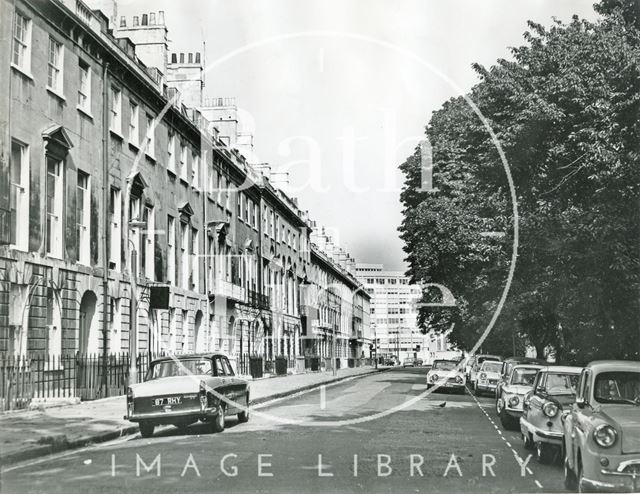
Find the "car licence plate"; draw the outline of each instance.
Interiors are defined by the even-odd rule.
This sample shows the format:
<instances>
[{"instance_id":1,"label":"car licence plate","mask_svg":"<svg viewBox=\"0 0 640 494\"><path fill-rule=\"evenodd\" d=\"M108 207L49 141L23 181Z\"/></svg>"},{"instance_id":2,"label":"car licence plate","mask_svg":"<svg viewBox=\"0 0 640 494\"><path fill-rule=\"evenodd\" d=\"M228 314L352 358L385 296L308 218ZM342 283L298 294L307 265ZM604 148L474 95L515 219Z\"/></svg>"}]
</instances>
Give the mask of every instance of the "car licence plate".
<instances>
[{"instance_id":1,"label":"car licence plate","mask_svg":"<svg viewBox=\"0 0 640 494\"><path fill-rule=\"evenodd\" d=\"M182 397L177 396L179 397L171 397L155 398L151 401L153 406L176 405L180 405Z\"/></svg>"}]
</instances>

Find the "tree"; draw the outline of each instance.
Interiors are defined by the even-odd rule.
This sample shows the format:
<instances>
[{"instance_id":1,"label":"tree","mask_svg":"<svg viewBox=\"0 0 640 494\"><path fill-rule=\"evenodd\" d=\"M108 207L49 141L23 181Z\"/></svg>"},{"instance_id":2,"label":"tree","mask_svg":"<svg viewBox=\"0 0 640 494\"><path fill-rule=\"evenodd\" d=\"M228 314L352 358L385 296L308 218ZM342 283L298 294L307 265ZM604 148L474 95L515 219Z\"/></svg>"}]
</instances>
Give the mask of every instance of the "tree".
<instances>
[{"instance_id":1,"label":"tree","mask_svg":"<svg viewBox=\"0 0 640 494\"><path fill-rule=\"evenodd\" d=\"M523 46L511 49L512 60L500 60L490 69L475 65L480 81L468 94L490 124L507 157L517 194L520 232L517 267L509 295L497 324L483 348L508 354L514 342L532 344L540 354L547 345L555 347L563 360L578 362L604 357L640 359L640 166L640 22L636 3L628 0L604 0L594 7L603 17L595 23L574 17L568 25L557 21L549 28L530 22ZM421 191L419 149L400 166L406 177L401 197L404 217L400 230L405 246L410 276L417 282L438 282L450 288L459 302L455 310L420 310L419 324L442 332L455 324L451 340L466 349L473 347L495 310L507 277L514 234L508 184L497 149L483 123L461 96L448 101L433 114L425 132L433 148L435 194ZM502 239L487 232L504 232Z\"/></svg>"}]
</instances>

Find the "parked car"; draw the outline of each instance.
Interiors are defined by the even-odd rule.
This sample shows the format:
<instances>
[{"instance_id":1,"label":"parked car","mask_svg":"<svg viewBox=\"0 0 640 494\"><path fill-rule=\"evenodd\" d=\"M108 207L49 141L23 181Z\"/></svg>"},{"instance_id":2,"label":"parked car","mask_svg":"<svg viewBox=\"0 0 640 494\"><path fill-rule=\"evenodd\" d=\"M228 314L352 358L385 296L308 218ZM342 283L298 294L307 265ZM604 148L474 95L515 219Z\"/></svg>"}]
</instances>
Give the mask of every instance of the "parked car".
<instances>
[{"instance_id":1,"label":"parked car","mask_svg":"<svg viewBox=\"0 0 640 494\"><path fill-rule=\"evenodd\" d=\"M424 362L423 359L418 358L417 360L416 358L415 365L418 366L423 366Z\"/></svg>"},{"instance_id":2,"label":"parked car","mask_svg":"<svg viewBox=\"0 0 640 494\"><path fill-rule=\"evenodd\" d=\"M578 379L581 371L582 367L552 366L542 368L537 374L532 391L525 395L523 406L523 413L520 419L520 427L523 441L526 449L534 449L537 460L541 463L550 463L561 456L563 433L562 414L575 400Z\"/></svg>"},{"instance_id":3,"label":"parked car","mask_svg":"<svg viewBox=\"0 0 640 494\"><path fill-rule=\"evenodd\" d=\"M502 362L491 360L485 360L482 364L477 374L477 378L473 384L473 390L475 395L488 394L495 396L495 392L498 382L500 379L502 367Z\"/></svg>"},{"instance_id":4,"label":"parked car","mask_svg":"<svg viewBox=\"0 0 640 494\"><path fill-rule=\"evenodd\" d=\"M415 360L412 358L405 358L403 361L403 367L414 367L415 365Z\"/></svg>"},{"instance_id":5,"label":"parked car","mask_svg":"<svg viewBox=\"0 0 640 494\"><path fill-rule=\"evenodd\" d=\"M447 389L460 391L464 393L466 382L465 376L463 370L458 361L450 360L434 360L432 365L427 374L427 387L430 388L439 384L440 389Z\"/></svg>"},{"instance_id":6,"label":"parked car","mask_svg":"<svg viewBox=\"0 0 640 494\"><path fill-rule=\"evenodd\" d=\"M502 357L495 355L491 355L481 354L473 357L469 363L467 375L467 380L470 386L474 387L479 372L482 364L486 361L502 362Z\"/></svg>"},{"instance_id":7,"label":"parked car","mask_svg":"<svg viewBox=\"0 0 640 494\"><path fill-rule=\"evenodd\" d=\"M512 366L508 381L500 389L500 393L496 397L496 412L504 428L514 430L518 429L519 420L523 412L523 404L525 395L532 390L534 381L539 370L543 368L541 365L521 364Z\"/></svg>"},{"instance_id":8,"label":"parked car","mask_svg":"<svg viewBox=\"0 0 640 494\"><path fill-rule=\"evenodd\" d=\"M241 423L249 420L249 385L247 381L236 377L227 357L218 353L208 353L163 357L152 361L143 382L130 385L127 394L127 414L125 418L139 424L140 432L143 437L152 437L155 425L172 424L180 428L184 428L193 423L198 421L211 423L215 432L224 430L226 417L235 413Z\"/></svg>"},{"instance_id":9,"label":"parked car","mask_svg":"<svg viewBox=\"0 0 640 494\"><path fill-rule=\"evenodd\" d=\"M548 366L548 362L542 359L526 357L516 356L504 359L502 363L502 369L500 379L496 387L496 397L501 394L501 388L509 381L513 367L516 365L527 364L544 366Z\"/></svg>"},{"instance_id":10,"label":"parked car","mask_svg":"<svg viewBox=\"0 0 640 494\"><path fill-rule=\"evenodd\" d=\"M586 366L580 377L576 399L564 419L564 457L565 485L570 490L616 492L640 492L640 361L595 361Z\"/></svg>"}]
</instances>

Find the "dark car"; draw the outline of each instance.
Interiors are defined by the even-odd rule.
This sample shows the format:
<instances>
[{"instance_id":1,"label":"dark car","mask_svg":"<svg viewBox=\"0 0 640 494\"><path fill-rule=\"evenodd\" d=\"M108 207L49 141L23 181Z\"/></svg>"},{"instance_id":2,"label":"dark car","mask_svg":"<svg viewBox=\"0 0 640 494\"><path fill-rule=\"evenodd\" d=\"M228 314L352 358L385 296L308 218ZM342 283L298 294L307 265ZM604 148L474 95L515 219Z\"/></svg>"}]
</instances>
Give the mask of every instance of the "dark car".
<instances>
[{"instance_id":1,"label":"dark car","mask_svg":"<svg viewBox=\"0 0 640 494\"><path fill-rule=\"evenodd\" d=\"M127 393L127 420L139 423L140 432L143 437L151 436L156 425L165 424L172 424L179 428L183 428L197 421L211 423L215 432L224 431L226 415L237 414L239 422L246 422L249 417L249 385L247 381L236 376L228 359L224 354L214 353L205 353L163 357L152 361L144 381L130 386Z\"/></svg>"}]
</instances>

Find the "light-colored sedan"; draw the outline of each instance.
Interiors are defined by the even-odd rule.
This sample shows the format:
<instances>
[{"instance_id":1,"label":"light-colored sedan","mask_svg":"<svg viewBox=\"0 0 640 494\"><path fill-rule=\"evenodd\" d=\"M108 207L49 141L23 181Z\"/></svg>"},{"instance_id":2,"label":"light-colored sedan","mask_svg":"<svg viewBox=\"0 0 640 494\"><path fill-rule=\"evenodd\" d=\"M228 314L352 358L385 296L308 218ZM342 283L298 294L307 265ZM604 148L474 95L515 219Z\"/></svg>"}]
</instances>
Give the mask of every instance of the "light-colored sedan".
<instances>
[{"instance_id":1,"label":"light-colored sedan","mask_svg":"<svg viewBox=\"0 0 640 494\"><path fill-rule=\"evenodd\" d=\"M477 395L486 394L490 394L491 396L495 396L497 385L500 378L503 365L501 361L485 360L482 364L478 373L476 381L473 384L474 393Z\"/></svg>"},{"instance_id":2,"label":"light-colored sedan","mask_svg":"<svg viewBox=\"0 0 640 494\"><path fill-rule=\"evenodd\" d=\"M127 414L125 418L139 424L140 432L143 437L152 437L155 426L163 424L172 424L181 429L197 421L211 423L214 431L221 432L225 426L225 419L228 415L237 414L239 422L246 422L249 417L249 385L247 381L236 377L227 357L217 353L209 353L164 357L152 361L144 381L130 386L127 393Z\"/></svg>"},{"instance_id":3,"label":"light-colored sedan","mask_svg":"<svg viewBox=\"0 0 640 494\"><path fill-rule=\"evenodd\" d=\"M466 382L463 366L458 361L450 360L435 360L432 365L427 374L427 387L430 388L437 385L439 389L448 390L455 390L464 393Z\"/></svg>"},{"instance_id":4,"label":"light-colored sedan","mask_svg":"<svg viewBox=\"0 0 640 494\"><path fill-rule=\"evenodd\" d=\"M523 407L523 414L520 420L520 428L525 448L535 450L536 458L540 463L550 463L561 456L563 433L562 415L575 399L578 378L582 369L581 367L557 366L551 366L540 369L535 380L533 390L525 396Z\"/></svg>"},{"instance_id":5,"label":"light-colored sedan","mask_svg":"<svg viewBox=\"0 0 640 494\"><path fill-rule=\"evenodd\" d=\"M506 382L499 390L499 394L496 400L496 412L501 422L502 426L506 429L517 430L519 427L519 420L523 412L523 404L525 395L532 390L534 381L538 372L544 366L526 364L525 365L514 365Z\"/></svg>"},{"instance_id":6,"label":"light-colored sedan","mask_svg":"<svg viewBox=\"0 0 640 494\"><path fill-rule=\"evenodd\" d=\"M565 485L569 490L579 489L583 492L640 492L640 361L595 361L586 366L581 374L575 402L564 419Z\"/></svg>"}]
</instances>

